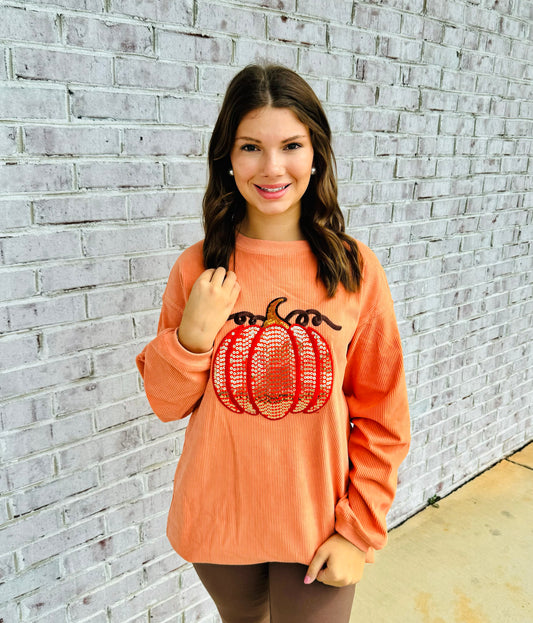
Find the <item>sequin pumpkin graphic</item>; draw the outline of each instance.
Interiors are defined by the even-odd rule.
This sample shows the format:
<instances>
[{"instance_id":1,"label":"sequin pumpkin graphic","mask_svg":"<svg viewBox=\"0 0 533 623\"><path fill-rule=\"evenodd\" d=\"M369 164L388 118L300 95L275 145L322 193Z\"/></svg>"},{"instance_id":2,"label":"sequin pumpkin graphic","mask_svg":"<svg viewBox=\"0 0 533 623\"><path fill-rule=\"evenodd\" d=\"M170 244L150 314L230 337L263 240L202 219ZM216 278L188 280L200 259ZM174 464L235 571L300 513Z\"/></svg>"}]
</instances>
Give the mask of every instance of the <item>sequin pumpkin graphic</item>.
<instances>
[{"instance_id":1,"label":"sequin pumpkin graphic","mask_svg":"<svg viewBox=\"0 0 533 623\"><path fill-rule=\"evenodd\" d=\"M280 296L269 303L265 317L255 316L246 311L229 316L238 324L243 325L248 317L250 325L237 327L223 338L214 357L212 369L212 381L217 397L226 408L236 413L260 415L270 420L278 420L291 413L314 413L329 401L333 384L333 364L329 346L319 332L307 325L310 313L314 314L312 322L316 327L324 321L336 330L342 329L316 310L295 310L284 319L278 314L278 307L288 299ZM296 323L291 324L287 321L296 314ZM259 318L264 320L261 327L254 324Z\"/></svg>"}]
</instances>

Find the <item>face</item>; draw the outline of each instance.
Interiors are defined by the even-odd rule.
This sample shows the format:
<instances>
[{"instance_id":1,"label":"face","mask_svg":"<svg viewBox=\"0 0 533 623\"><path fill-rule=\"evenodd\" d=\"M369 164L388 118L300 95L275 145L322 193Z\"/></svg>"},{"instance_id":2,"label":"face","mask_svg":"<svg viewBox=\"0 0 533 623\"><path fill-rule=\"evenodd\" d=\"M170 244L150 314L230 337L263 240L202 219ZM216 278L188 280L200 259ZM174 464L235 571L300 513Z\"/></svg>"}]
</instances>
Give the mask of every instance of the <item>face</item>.
<instances>
[{"instance_id":1,"label":"face","mask_svg":"<svg viewBox=\"0 0 533 623\"><path fill-rule=\"evenodd\" d=\"M309 130L290 109L265 107L251 112L244 116L237 129L233 148L230 155L236 186L246 201L248 219L262 220L266 217L285 217L299 220L300 210L300 201L308 186L313 162L313 151Z\"/></svg>"}]
</instances>

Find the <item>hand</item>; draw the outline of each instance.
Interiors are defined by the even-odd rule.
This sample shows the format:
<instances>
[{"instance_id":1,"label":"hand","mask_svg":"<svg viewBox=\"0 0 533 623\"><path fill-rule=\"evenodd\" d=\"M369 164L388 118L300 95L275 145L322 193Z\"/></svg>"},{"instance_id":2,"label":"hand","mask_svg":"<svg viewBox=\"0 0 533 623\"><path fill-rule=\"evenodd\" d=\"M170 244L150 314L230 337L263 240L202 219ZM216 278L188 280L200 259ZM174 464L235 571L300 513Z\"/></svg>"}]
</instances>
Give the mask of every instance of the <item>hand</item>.
<instances>
[{"instance_id":1,"label":"hand","mask_svg":"<svg viewBox=\"0 0 533 623\"><path fill-rule=\"evenodd\" d=\"M342 587L359 582L362 577L366 558L366 554L338 533L335 533L320 546L309 566L304 583L311 584L315 579L325 584L337 587ZM328 566L322 568L324 564Z\"/></svg>"},{"instance_id":2,"label":"hand","mask_svg":"<svg viewBox=\"0 0 533 623\"><path fill-rule=\"evenodd\" d=\"M195 353L207 352L211 349L216 336L226 321L240 293L240 288L235 273L231 271L226 271L222 266L215 269L209 269L203 272L194 283L189 297L184 309L181 323L178 332L178 338L181 344L188 350Z\"/></svg>"}]
</instances>

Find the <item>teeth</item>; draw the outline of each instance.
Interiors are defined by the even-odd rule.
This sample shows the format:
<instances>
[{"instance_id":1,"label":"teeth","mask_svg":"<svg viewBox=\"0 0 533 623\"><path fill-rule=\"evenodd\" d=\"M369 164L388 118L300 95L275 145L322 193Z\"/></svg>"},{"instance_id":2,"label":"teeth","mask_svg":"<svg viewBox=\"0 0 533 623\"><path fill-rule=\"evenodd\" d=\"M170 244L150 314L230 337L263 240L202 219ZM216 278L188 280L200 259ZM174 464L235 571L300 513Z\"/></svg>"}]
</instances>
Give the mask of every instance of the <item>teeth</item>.
<instances>
[{"instance_id":1,"label":"teeth","mask_svg":"<svg viewBox=\"0 0 533 623\"><path fill-rule=\"evenodd\" d=\"M270 188L258 187L265 192L272 193L278 192L286 188L287 188L288 185L287 185L276 188Z\"/></svg>"}]
</instances>

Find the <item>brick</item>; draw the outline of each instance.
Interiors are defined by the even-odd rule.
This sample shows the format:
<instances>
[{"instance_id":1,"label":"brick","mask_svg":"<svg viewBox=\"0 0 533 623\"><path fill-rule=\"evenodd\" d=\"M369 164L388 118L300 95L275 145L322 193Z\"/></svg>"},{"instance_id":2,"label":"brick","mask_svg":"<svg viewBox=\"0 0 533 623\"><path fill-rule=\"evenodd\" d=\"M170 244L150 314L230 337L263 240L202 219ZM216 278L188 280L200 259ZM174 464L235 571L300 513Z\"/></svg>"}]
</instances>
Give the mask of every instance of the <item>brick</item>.
<instances>
[{"instance_id":1,"label":"brick","mask_svg":"<svg viewBox=\"0 0 533 623\"><path fill-rule=\"evenodd\" d=\"M324 24L300 20L294 18L290 18L285 15L276 15L267 17L268 34L268 38L286 42L291 42L310 45L318 47L326 47L326 28Z\"/></svg>"},{"instance_id":2,"label":"brick","mask_svg":"<svg viewBox=\"0 0 533 623\"><path fill-rule=\"evenodd\" d=\"M110 505L116 508L125 503L130 503L138 500L142 493L143 489L140 478L129 478L120 482L107 487L101 486L85 495L77 497L75 500L65 500L65 521L66 525L70 525L86 518L89 516L109 510Z\"/></svg>"},{"instance_id":3,"label":"brick","mask_svg":"<svg viewBox=\"0 0 533 623\"><path fill-rule=\"evenodd\" d=\"M103 482L108 483L116 478L116 473L119 473L125 477L144 471L165 461L176 460L175 443L174 439L167 439L150 445L144 444L142 448L136 450L124 456L120 456L101 463L100 468ZM109 515L108 520L110 526L113 526L113 515ZM124 513L121 512L121 519L124 519ZM164 497L168 498L168 494Z\"/></svg>"},{"instance_id":4,"label":"brick","mask_svg":"<svg viewBox=\"0 0 533 623\"><path fill-rule=\"evenodd\" d=\"M14 127L0 126L0 154L4 156L9 156L17 153L18 149L17 140L17 129Z\"/></svg>"},{"instance_id":5,"label":"brick","mask_svg":"<svg viewBox=\"0 0 533 623\"><path fill-rule=\"evenodd\" d=\"M417 39L420 38L424 41L430 41L439 43L443 41L444 35L444 27L443 23L438 21L412 14L405 13L402 15L401 28L401 33L407 36L412 37Z\"/></svg>"},{"instance_id":6,"label":"brick","mask_svg":"<svg viewBox=\"0 0 533 623\"><path fill-rule=\"evenodd\" d=\"M73 597L94 591L105 583L105 570L97 567L90 570L85 570L76 576L67 576L47 586L40 586L38 591L23 599L20 606L23 616L27 620L35 619L36 615L41 619L47 613L68 602L72 601Z\"/></svg>"},{"instance_id":7,"label":"brick","mask_svg":"<svg viewBox=\"0 0 533 623\"><path fill-rule=\"evenodd\" d=\"M61 266L45 267L41 270L42 293L47 294L55 292L72 290L87 287L91 287L114 283L120 283L129 281L129 266L127 258L116 260L108 259L103 263L97 262L93 260L73 263Z\"/></svg>"},{"instance_id":8,"label":"brick","mask_svg":"<svg viewBox=\"0 0 533 623\"><path fill-rule=\"evenodd\" d=\"M103 609L105 610L120 600L120 595L128 595L137 591L143 586L143 574L141 568L134 573L126 575L116 581L105 581L101 582L97 590L91 590L89 595L83 596L84 591L78 591L74 593L75 597L71 602L69 613L74 621L84 620L92 614L98 613Z\"/></svg>"},{"instance_id":9,"label":"brick","mask_svg":"<svg viewBox=\"0 0 533 623\"><path fill-rule=\"evenodd\" d=\"M58 453L60 473L72 470L78 470L98 464L111 456L118 456L141 445L142 441L139 427L130 427L114 432L110 432L96 436L90 440L83 440L81 444L72 445L66 449L62 450Z\"/></svg>"},{"instance_id":10,"label":"brick","mask_svg":"<svg viewBox=\"0 0 533 623\"><path fill-rule=\"evenodd\" d=\"M185 216L199 216L201 213L201 205L203 192L185 191L168 192L149 193L140 193L132 194L129 200L132 219L173 218L177 218ZM181 181L183 184L183 175L180 181L179 166L175 169L170 169L171 184Z\"/></svg>"},{"instance_id":11,"label":"brick","mask_svg":"<svg viewBox=\"0 0 533 623\"><path fill-rule=\"evenodd\" d=\"M470 171L470 163L469 159L457 157L455 158L451 158L439 159L437 162L437 169L436 173L437 177L455 177L468 175Z\"/></svg>"},{"instance_id":12,"label":"brick","mask_svg":"<svg viewBox=\"0 0 533 623\"><path fill-rule=\"evenodd\" d=\"M362 111L355 111L353 116L351 129L357 132L375 131L378 132L396 132L399 118L398 112L394 111L360 110Z\"/></svg>"},{"instance_id":13,"label":"brick","mask_svg":"<svg viewBox=\"0 0 533 623\"><path fill-rule=\"evenodd\" d=\"M25 547L21 551L20 558L24 566L29 566L45 559L50 558L79 545L83 545L87 541L103 536L104 532L103 518L94 518L79 524L74 527L67 528L58 533L42 538L37 542Z\"/></svg>"},{"instance_id":14,"label":"brick","mask_svg":"<svg viewBox=\"0 0 533 623\"><path fill-rule=\"evenodd\" d=\"M199 188L206 188L208 171L206 163L202 160L189 160L184 162L173 162L168 164L167 169L167 185L183 189L190 187ZM203 192L195 193L189 192L189 204L179 208L179 212L196 216L201 215L201 201L203 197Z\"/></svg>"},{"instance_id":15,"label":"brick","mask_svg":"<svg viewBox=\"0 0 533 623\"><path fill-rule=\"evenodd\" d=\"M490 76L486 75L478 75L476 82L476 92L484 94L489 94L499 96L506 96L507 94L511 97L513 97L512 90L512 84L506 78L493 75Z\"/></svg>"},{"instance_id":16,"label":"brick","mask_svg":"<svg viewBox=\"0 0 533 623\"><path fill-rule=\"evenodd\" d=\"M408 39L396 37L381 36L379 39L378 50L379 55L394 59L397 59L406 62L418 62L421 60L423 47L421 41L415 41ZM438 65L442 66L442 60Z\"/></svg>"},{"instance_id":17,"label":"brick","mask_svg":"<svg viewBox=\"0 0 533 623\"><path fill-rule=\"evenodd\" d=\"M281 64L290 68L296 71L298 59L298 47L287 43L279 44L280 43L250 40L239 37L236 42L235 47L235 55L234 62L239 66L245 66L252 63L268 63Z\"/></svg>"},{"instance_id":18,"label":"brick","mask_svg":"<svg viewBox=\"0 0 533 623\"><path fill-rule=\"evenodd\" d=\"M58 197L47 199L41 199L34 201L34 216L36 224L62 224L85 223L108 221L127 221L127 212L125 198L117 196L98 196L92 195L88 197L80 196Z\"/></svg>"},{"instance_id":19,"label":"brick","mask_svg":"<svg viewBox=\"0 0 533 623\"><path fill-rule=\"evenodd\" d=\"M388 108L397 108L411 110L416 110L419 105L419 97L418 90L404 87L382 86L379 90L379 95L377 103L378 106L384 106Z\"/></svg>"},{"instance_id":20,"label":"brick","mask_svg":"<svg viewBox=\"0 0 533 623\"><path fill-rule=\"evenodd\" d=\"M0 419L2 430L6 431L21 428L50 418L52 413L51 396L41 394L35 397L19 399L15 401L5 402L0 406Z\"/></svg>"},{"instance_id":21,"label":"brick","mask_svg":"<svg viewBox=\"0 0 533 623\"><path fill-rule=\"evenodd\" d=\"M92 471L79 472L62 478L57 478L52 482L42 485L36 486L24 493L15 494L12 499L13 508L16 515L20 515L43 508L59 500L64 500L67 498L91 489L98 485L98 481L96 470Z\"/></svg>"},{"instance_id":22,"label":"brick","mask_svg":"<svg viewBox=\"0 0 533 623\"><path fill-rule=\"evenodd\" d=\"M163 169L161 164L149 162L109 162L105 163L95 162L97 163L83 164L78 165L78 174L79 184L81 188L127 188L163 186Z\"/></svg>"},{"instance_id":23,"label":"brick","mask_svg":"<svg viewBox=\"0 0 533 623\"><path fill-rule=\"evenodd\" d=\"M137 418L151 413L151 409L144 395L138 395L134 398L128 397L119 403L107 406L104 408L96 410L95 418L97 430L104 430L137 419ZM155 328L157 325L157 318L152 327L151 337L155 337Z\"/></svg>"},{"instance_id":24,"label":"brick","mask_svg":"<svg viewBox=\"0 0 533 623\"><path fill-rule=\"evenodd\" d=\"M193 22L193 10L194 4L193 0L182 0L178 3L173 0L159 0L157 3L150 0L111 0L110 12L115 13L120 13L132 16L136 18L143 18L165 23L174 23L187 26L192 26Z\"/></svg>"},{"instance_id":25,"label":"brick","mask_svg":"<svg viewBox=\"0 0 533 623\"><path fill-rule=\"evenodd\" d=\"M66 120L67 116L65 87L57 87L53 88L3 85L0 88L0 109L5 120L17 119L56 120Z\"/></svg>"},{"instance_id":26,"label":"brick","mask_svg":"<svg viewBox=\"0 0 533 623\"><path fill-rule=\"evenodd\" d=\"M113 22L83 17L65 16L63 25L65 40L68 45L100 50L149 55L153 54L153 42L151 29L143 25Z\"/></svg>"},{"instance_id":27,"label":"brick","mask_svg":"<svg viewBox=\"0 0 533 623\"><path fill-rule=\"evenodd\" d=\"M143 281L157 279L166 279L176 259L176 251L169 253L133 258L130 263L131 267L132 277L135 281Z\"/></svg>"},{"instance_id":28,"label":"brick","mask_svg":"<svg viewBox=\"0 0 533 623\"><path fill-rule=\"evenodd\" d=\"M161 298L164 287L160 284L140 284L119 288L115 287L110 289L102 288L96 292L87 294L88 313L90 318L101 318L110 315L130 313L136 311L155 309L161 307Z\"/></svg>"},{"instance_id":29,"label":"brick","mask_svg":"<svg viewBox=\"0 0 533 623\"><path fill-rule=\"evenodd\" d=\"M436 0L427 0L426 5L427 14L444 20L462 23L465 8L463 4L458 1L450 0L444 5Z\"/></svg>"},{"instance_id":30,"label":"brick","mask_svg":"<svg viewBox=\"0 0 533 623\"><path fill-rule=\"evenodd\" d=\"M377 46L377 39L376 35L349 27L333 25L329 25L329 29L330 45L332 49L340 49L347 50L353 53L364 54L370 55L375 54Z\"/></svg>"},{"instance_id":31,"label":"brick","mask_svg":"<svg viewBox=\"0 0 533 623\"><path fill-rule=\"evenodd\" d=\"M89 128L77 127L55 127L29 126L24 129L24 142L25 152L31 154L56 155L94 155L119 154L120 150L119 136L117 129L93 127Z\"/></svg>"},{"instance_id":32,"label":"brick","mask_svg":"<svg viewBox=\"0 0 533 623\"><path fill-rule=\"evenodd\" d=\"M19 41L32 41L40 43L57 43L59 38L58 33L57 26L54 14L28 10L24 8L4 6L0 8L0 39Z\"/></svg>"},{"instance_id":33,"label":"brick","mask_svg":"<svg viewBox=\"0 0 533 623\"><path fill-rule=\"evenodd\" d=\"M445 45L432 43L433 42L424 42L422 57L422 61L428 64L438 65L440 67L445 67L453 69L458 69L460 56L459 51L455 49L446 47Z\"/></svg>"},{"instance_id":34,"label":"brick","mask_svg":"<svg viewBox=\"0 0 533 623\"><path fill-rule=\"evenodd\" d=\"M86 544L81 548L66 554L63 558L63 564L67 573L72 574L93 566L98 563L102 563L108 560L112 560L119 555L131 548L138 545L139 538L138 531L134 528L130 528L91 543Z\"/></svg>"},{"instance_id":35,"label":"brick","mask_svg":"<svg viewBox=\"0 0 533 623\"><path fill-rule=\"evenodd\" d=\"M374 185L372 192L372 200L382 203L381 202L407 200L412 199L415 188L414 182L393 181L393 182L383 182L378 185Z\"/></svg>"},{"instance_id":36,"label":"brick","mask_svg":"<svg viewBox=\"0 0 533 623\"><path fill-rule=\"evenodd\" d=\"M117 58L115 62L116 84L123 86L133 86L145 89L168 89L180 91L196 91L196 71L194 67L166 61L159 61L131 58Z\"/></svg>"},{"instance_id":37,"label":"brick","mask_svg":"<svg viewBox=\"0 0 533 623\"><path fill-rule=\"evenodd\" d=\"M356 63L355 76L358 80L373 83L377 83L392 84L400 82L399 76L400 70L400 65L392 64L388 61L384 59L357 58Z\"/></svg>"},{"instance_id":38,"label":"brick","mask_svg":"<svg viewBox=\"0 0 533 623\"><path fill-rule=\"evenodd\" d=\"M172 156L183 155L200 155L202 152L202 138L200 133L191 131L191 129L186 130L172 129L160 129L147 128L139 130L127 129L124 132L124 153L127 155L157 155L172 154Z\"/></svg>"},{"instance_id":39,"label":"brick","mask_svg":"<svg viewBox=\"0 0 533 623\"><path fill-rule=\"evenodd\" d=\"M96 404L111 403L125 399L135 393L137 389L137 372L129 374L124 374L115 377L102 379L95 379L91 382L87 383L74 385L66 389L56 391L54 395L57 415L63 415L90 408Z\"/></svg>"},{"instance_id":40,"label":"brick","mask_svg":"<svg viewBox=\"0 0 533 623\"><path fill-rule=\"evenodd\" d=\"M15 48L13 52L13 72L15 77L27 79L44 80L59 82L65 82L99 84L112 84L112 58L100 57L88 54L69 53L39 49L21 48Z\"/></svg>"},{"instance_id":41,"label":"brick","mask_svg":"<svg viewBox=\"0 0 533 623\"><path fill-rule=\"evenodd\" d=\"M218 104L216 101L191 95L191 96L178 97L168 96L162 97L160 101L161 115L161 121L164 123L184 124L186 122L188 126L202 126L212 128L215 124L218 113Z\"/></svg>"},{"instance_id":42,"label":"brick","mask_svg":"<svg viewBox=\"0 0 533 623\"><path fill-rule=\"evenodd\" d=\"M264 38L265 30L265 23L264 16L258 10L250 11L246 11L231 7L226 7L216 3L202 2L198 7L198 13L196 19L196 27L200 32L213 31L217 33L231 34L239 34L245 32L249 36L260 39Z\"/></svg>"},{"instance_id":43,"label":"brick","mask_svg":"<svg viewBox=\"0 0 533 623\"><path fill-rule=\"evenodd\" d=\"M397 178L411 177L422 178L435 176L437 161L432 158L402 158L397 161L396 176Z\"/></svg>"},{"instance_id":44,"label":"brick","mask_svg":"<svg viewBox=\"0 0 533 623\"><path fill-rule=\"evenodd\" d=\"M44 346L49 357L57 356L85 350L120 344L132 338L132 322L124 319L110 319L98 322L89 322L78 324L74 327L64 327L59 330L47 330L44 335Z\"/></svg>"},{"instance_id":45,"label":"brick","mask_svg":"<svg viewBox=\"0 0 533 623\"><path fill-rule=\"evenodd\" d=\"M401 24L401 14L396 12L391 11L386 8L370 7L363 5L356 5L354 11L353 24L357 27L372 30L379 32L394 33L399 33Z\"/></svg>"},{"instance_id":46,"label":"brick","mask_svg":"<svg viewBox=\"0 0 533 623\"><path fill-rule=\"evenodd\" d=\"M93 363L95 375L117 374L119 372L130 372L136 357L145 345L145 341L141 342L132 342L124 344L108 349L95 352L93 356L94 364Z\"/></svg>"},{"instance_id":47,"label":"brick","mask_svg":"<svg viewBox=\"0 0 533 623\"><path fill-rule=\"evenodd\" d=\"M231 39L218 36L201 35L194 33L189 34L170 31L168 30L156 30L157 42L160 60L190 61L227 64L231 63L232 58L233 48Z\"/></svg>"},{"instance_id":48,"label":"brick","mask_svg":"<svg viewBox=\"0 0 533 623\"><path fill-rule=\"evenodd\" d=\"M422 90L422 108L424 109L433 110L452 111L456 110L457 106L458 95L454 93L446 93L438 91L434 91Z\"/></svg>"},{"instance_id":49,"label":"brick","mask_svg":"<svg viewBox=\"0 0 533 623\"><path fill-rule=\"evenodd\" d=\"M165 513L160 512L156 514L152 512L152 508L163 509L168 509L172 494L171 488L165 491L152 492L148 495L143 495L139 497L126 506L111 510L107 517L109 528L111 532L117 531L126 526L143 524L145 528L147 521L147 517L156 515L151 521L159 524L161 520L165 521ZM150 445L150 449L159 448L169 448L171 443L167 440ZM151 538L159 538L164 532L164 525L162 525L162 530L155 533ZM146 539L150 539L150 535L143 533ZM175 460L169 461L175 465Z\"/></svg>"},{"instance_id":50,"label":"brick","mask_svg":"<svg viewBox=\"0 0 533 623\"><path fill-rule=\"evenodd\" d=\"M50 561L21 575L16 576L12 580L2 587L2 596L5 601L2 606L10 601L15 602L15 599L29 593L33 590L40 588L44 584L51 585L60 577L60 573L58 561ZM10 545L14 542L10 541Z\"/></svg>"},{"instance_id":51,"label":"brick","mask_svg":"<svg viewBox=\"0 0 533 623\"><path fill-rule=\"evenodd\" d=\"M4 372L0 381L0 387L4 396L8 397L18 395L23 395L30 392L75 380L86 378L91 374L90 359L86 355L72 357L68 359L26 366L23 370L17 370L9 372Z\"/></svg>"},{"instance_id":52,"label":"brick","mask_svg":"<svg viewBox=\"0 0 533 623\"><path fill-rule=\"evenodd\" d=\"M154 249L164 248L166 245L166 229L165 225L160 224L156 225L149 225L137 227L126 227L102 228L87 230L83 237L84 239L83 246L85 255L92 257L104 255L121 255L129 253L134 253Z\"/></svg>"},{"instance_id":53,"label":"brick","mask_svg":"<svg viewBox=\"0 0 533 623\"><path fill-rule=\"evenodd\" d=\"M353 60L351 55L335 54L331 54L315 51L312 49L304 48L300 51L299 68L302 73L306 74L322 76L326 75L332 77L346 78L351 76L353 72Z\"/></svg>"},{"instance_id":54,"label":"brick","mask_svg":"<svg viewBox=\"0 0 533 623\"><path fill-rule=\"evenodd\" d=\"M0 219L2 223L2 229L4 230L26 227L31 224L31 204L29 200L20 200L8 198L9 199L0 199Z\"/></svg>"},{"instance_id":55,"label":"brick","mask_svg":"<svg viewBox=\"0 0 533 623\"><path fill-rule=\"evenodd\" d=\"M470 71L478 73L492 73L494 66L494 57L491 55L486 55L476 52L466 51L466 50L462 52L460 64L460 69L463 71Z\"/></svg>"},{"instance_id":56,"label":"brick","mask_svg":"<svg viewBox=\"0 0 533 623\"><path fill-rule=\"evenodd\" d=\"M31 296L37 294L37 279L35 270L23 269L19 270L0 271L0 289L3 301L26 298Z\"/></svg>"},{"instance_id":57,"label":"brick","mask_svg":"<svg viewBox=\"0 0 533 623\"><path fill-rule=\"evenodd\" d=\"M129 572L134 571L148 563L152 562L159 556L168 552L168 543L164 535L164 529L157 540L147 540L133 551L125 552L110 561L109 565L111 577L118 577ZM145 600L155 601L154 596L149 597L141 592L134 596L132 601L136 601L135 608L139 608L138 599L140 598ZM154 496L154 507L160 503L159 496ZM125 617L128 613L125 609L121 611L121 615ZM177 577L173 578L177 589ZM125 603L118 606L124 608ZM168 590L165 586L163 590ZM147 587L150 589L154 587Z\"/></svg>"},{"instance_id":58,"label":"brick","mask_svg":"<svg viewBox=\"0 0 533 623\"><path fill-rule=\"evenodd\" d=\"M24 329L33 328L37 326L53 325L79 321L85 319L85 310L84 299L81 294L50 298L42 297L35 301L23 303L17 303L5 306L6 317L0 321L0 331L10 330L14 331Z\"/></svg>"},{"instance_id":59,"label":"brick","mask_svg":"<svg viewBox=\"0 0 533 623\"><path fill-rule=\"evenodd\" d=\"M13 368L29 364L38 359L39 347L39 337L35 334L18 334L20 335L4 336L0 342L0 369L4 370L9 368Z\"/></svg>"},{"instance_id":60,"label":"brick","mask_svg":"<svg viewBox=\"0 0 533 623\"><path fill-rule=\"evenodd\" d=\"M49 5L62 7L82 11L89 11L97 13L103 13L105 9L105 0L38 0L39 5Z\"/></svg>"},{"instance_id":61,"label":"brick","mask_svg":"<svg viewBox=\"0 0 533 623\"><path fill-rule=\"evenodd\" d=\"M157 117L157 104L155 96L145 94L104 91L88 91L70 89L70 105L73 117L81 119L105 119L135 121L155 121Z\"/></svg>"},{"instance_id":62,"label":"brick","mask_svg":"<svg viewBox=\"0 0 533 623\"><path fill-rule=\"evenodd\" d=\"M73 183L73 176L71 164L20 164L4 163L0 168L0 187L4 193L15 192L43 192L67 190L72 189Z\"/></svg>"},{"instance_id":63,"label":"brick","mask_svg":"<svg viewBox=\"0 0 533 623\"><path fill-rule=\"evenodd\" d=\"M411 155L415 153L417 149L417 137L379 136L378 136L376 139L376 145L375 152L377 156L384 155Z\"/></svg>"},{"instance_id":64,"label":"brick","mask_svg":"<svg viewBox=\"0 0 533 623\"><path fill-rule=\"evenodd\" d=\"M219 96L223 96L229 83L237 73L236 69L232 67L212 67L206 66L199 69L199 92L203 94L215 94Z\"/></svg>"},{"instance_id":65,"label":"brick","mask_svg":"<svg viewBox=\"0 0 533 623\"><path fill-rule=\"evenodd\" d=\"M188 221L186 229L183 223L178 223L170 225L170 242L173 247L184 248L204 238L204 233L200 222L196 221Z\"/></svg>"},{"instance_id":66,"label":"brick","mask_svg":"<svg viewBox=\"0 0 533 623\"><path fill-rule=\"evenodd\" d=\"M344 104L348 104L352 106L372 106L375 104L376 92L375 88L358 82L340 82L336 81L330 85L330 89L328 101L333 103ZM356 114L360 114L358 111Z\"/></svg>"},{"instance_id":67,"label":"brick","mask_svg":"<svg viewBox=\"0 0 533 623\"><path fill-rule=\"evenodd\" d=\"M74 231L58 231L53 233L29 234L12 236L1 239L1 254L4 263L8 264L25 263L35 261L79 257L81 253L80 237L78 232Z\"/></svg>"}]
</instances>

